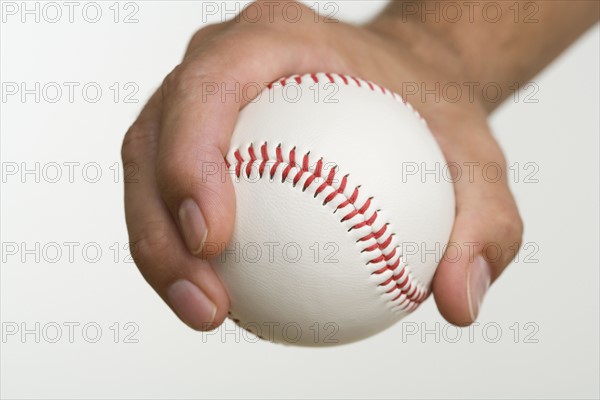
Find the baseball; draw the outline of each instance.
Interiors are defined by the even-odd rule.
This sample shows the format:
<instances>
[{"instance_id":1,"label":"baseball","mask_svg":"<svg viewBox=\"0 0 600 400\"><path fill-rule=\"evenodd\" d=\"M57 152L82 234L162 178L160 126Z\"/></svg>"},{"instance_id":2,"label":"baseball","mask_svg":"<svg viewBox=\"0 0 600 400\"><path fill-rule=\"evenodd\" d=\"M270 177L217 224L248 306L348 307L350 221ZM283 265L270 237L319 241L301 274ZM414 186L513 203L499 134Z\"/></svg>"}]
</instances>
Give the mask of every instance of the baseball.
<instances>
[{"instance_id":1,"label":"baseball","mask_svg":"<svg viewBox=\"0 0 600 400\"><path fill-rule=\"evenodd\" d=\"M226 176L233 181L237 201L235 226L231 240L212 261L230 296L230 318L245 329L266 340L304 346L324 346L348 343L368 337L389 327L417 308L427 297L432 279L449 238L454 219L455 203L452 182L430 171L442 170L446 162L426 123L413 108L398 95L371 82L344 75L319 73L285 78L273 83L240 112L225 163ZM414 173L415 169L427 169L429 174Z\"/></svg>"}]
</instances>

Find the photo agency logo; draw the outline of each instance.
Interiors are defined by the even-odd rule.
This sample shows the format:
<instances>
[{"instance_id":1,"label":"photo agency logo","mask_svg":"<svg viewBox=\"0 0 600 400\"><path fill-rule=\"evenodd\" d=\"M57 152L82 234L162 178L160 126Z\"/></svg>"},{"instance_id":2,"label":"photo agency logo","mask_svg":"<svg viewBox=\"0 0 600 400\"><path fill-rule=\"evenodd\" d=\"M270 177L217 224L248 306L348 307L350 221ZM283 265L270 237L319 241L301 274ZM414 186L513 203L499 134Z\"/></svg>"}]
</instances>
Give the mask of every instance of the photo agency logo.
<instances>
[{"instance_id":1,"label":"photo agency logo","mask_svg":"<svg viewBox=\"0 0 600 400\"><path fill-rule=\"evenodd\" d=\"M336 17L339 12L340 6L339 2L327 1L317 1L310 3L305 2L301 6L298 2L284 1L266 1L259 3L252 2L248 4L242 4L245 2L229 1L202 1L202 23L211 23L224 22L230 20L237 22L254 23L273 23L277 21L284 21L288 23L296 23L304 18L309 17L316 23L335 23L339 22ZM303 6L309 7L310 11L309 13Z\"/></svg>"},{"instance_id":2,"label":"photo agency logo","mask_svg":"<svg viewBox=\"0 0 600 400\"><path fill-rule=\"evenodd\" d=\"M403 99L407 102L412 104L425 103L457 103L462 102L473 103L481 100L487 103L498 104L503 101L511 101L514 103L535 104L539 103L539 98L540 86L535 82L524 82L526 83L514 82L506 87L497 82L491 81L487 82L471 81L464 81L460 82L456 81L432 82L403 81L401 85L401 94Z\"/></svg>"},{"instance_id":3,"label":"photo agency logo","mask_svg":"<svg viewBox=\"0 0 600 400\"><path fill-rule=\"evenodd\" d=\"M231 263L249 265L263 265L285 263L286 265L335 264L339 263L338 254L340 250L340 244L332 241L322 243L318 242L302 243L295 241L289 241L285 242L277 241L272 241L256 242L254 241L244 242L233 241L228 243L205 242L203 249L203 255L210 258L216 258L223 263Z\"/></svg>"},{"instance_id":4,"label":"photo agency logo","mask_svg":"<svg viewBox=\"0 0 600 400\"><path fill-rule=\"evenodd\" d=\"M44 264L77 265L85 265L98 264L102 265L113 264L133 264L138 251L138 244L129 242L122 242L102 243L93 241L4 241L1 244L2 262L5 266L12 265Z\"/></svg>"},{"instance_id":5,"label":"photo agency logo","mask_svg":"<svg viewBox=\"0 0 600 400\"><path fill-rule=\"evenodd\" d=\"M3 1L1 5L2 23L19 23L23 24L38 23L52 24L65 23L71 24L76 23L94 24L104 21L115 23L135 24L139 22L140 3L128 1L124 2L110 1L90 2L68 1L61 2L19 1Z\"/></svg>"},{"instance_id":6,"label":"photo agency logo","mask_svg":"<svg viewBox=\"0 0 600 400\"><path fill-rule=\"evenodd\" d=\"M41 104L72 103L84 103L93 104L101 102L124 103L139 103L138 93L140 88L138 83L132 81L124 82L113 82L107 83L91 81L64 81L60 82L52 81L45 82L35 81L2 81L1 96L2 103L36 103Z\"/></svg>"},{"instance_id":7,"label":"photo agency logo","mask_svg":"<svg viewBox=\"0 0 600 400\"><path fill-rule=\"evenodd\" d=\"M118 184L127 183L138 183L141 178L138 163L125 163L115 162L110 164L93 161L51 161L45 162L33 161L27 162L5 161L1 164L1 180L3 184L11 183L28 184L83 184L114 183Z\"/></svg>"},{"instance_id":8,"label":"photo agency logo","mask_svg":"<svg viewBox=\"0 0 600 400\"><path fill-rule=\"evenodd\" d=\"M423 23L471 23L483 21L494 24L506 21L511 21L514 23L523 23L530 24L539 22L539 6L536 2L530 1L512 1L510 2L496 1L401 1L401 21L405 22L417 20Z\"/></svg>"},{"instance_id":9,"label":"photo agency logo","mask_svg":"<svg viewBox=\"0 0 600 400\"><path fill-rule=\"evenodd\" d=\"M316 104L336 104L340 102L339 89L339 84L333 82L319 83L315 77L311 84L302 86L295 83L294 78L284 79L274 82L248 82L243 84L237 81L233 82L213 81L206 80L202 82L200 88L202 96L202 102L206 103L217 101L223 103L233 102L240 104L256 103L265 97L269 103L281 101L292 104L297 103L304 98L309 100ZM180 86L185 83L186 75L179 73L167 77L166 86ZM282 89L277 92L270 90L275 84ZM288 82L293 84L286 84Z\"/></svg>"},{"instance_id":10,"label":"photo agency logo","mask_svg":"<svg viewBox=\"0 0 600 400\"><path fill-rule=\"evenodd\" d=\"M485 343L489 344L506 343L511 343L536 344L540 342L539 336L540 328L539 324L535 322L520 322L502 323L493 321L483 322L475 322L467 327L459 327L453 324L436 322L420 322L400 322L401 328L400 330L402 343L452 343L467 343L471 344L476 343Z\"/></svg>"},{"instance_id":11,"label":"photo agency logo","mask_svg":"<svg viewBox=\"0 0 600 400\"><path fill-rule=\"evenodd\" d=\"M301 341L304 343L311 343L317 345L334 345L339 343L339 335L340 329L338 324L334 322L316 322L307 325L306 323L301 324L295 321L279 322L272 321L258 322L242 322L238 320L230 315L232 322L223 324L212 330L208 330L211 326L207 325L206 330L201 332L202 342L207 343L215 342L222 343L255 343L267 340L276 337L282 342L288 344L295 344Z\"/></svg>"},{"instance_id":12,"label":"photo agency logo","mask_svg":"<svg viewBox=\"0 0 600 400\"><path fill-rule=\"evenodd\" d=\"M135 322L112 322L80 321L43 321L45 322L6 321L1 324L2 343L33 343L37 344L46 343L88 343L92 344L109 342L110 343L135 344L139 343L140 326Z\"/></svg>"}]
</instances>

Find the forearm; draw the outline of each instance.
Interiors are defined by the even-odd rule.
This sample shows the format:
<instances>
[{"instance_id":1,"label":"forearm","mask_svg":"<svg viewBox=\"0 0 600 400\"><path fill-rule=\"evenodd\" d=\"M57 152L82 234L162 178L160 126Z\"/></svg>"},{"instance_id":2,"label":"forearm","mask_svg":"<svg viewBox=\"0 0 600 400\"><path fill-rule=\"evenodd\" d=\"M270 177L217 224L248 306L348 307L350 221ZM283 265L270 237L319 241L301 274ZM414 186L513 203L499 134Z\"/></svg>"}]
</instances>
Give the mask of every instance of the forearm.
<instances>
[{"instance_id":1,"label":"forearm","mask_svg":"<svg viewBox=\"0 0 600 400\"><path fill-rule=\"evenodd\" d=\"M387 9L370 25L404 42L411 40L417 43L415 51L420 52L425 57L438 57L439 61L452 65L459 61L465 79L483 84L494 82L501 86L504 99L519 84L525 83L541 70L598 20L600 11L600 2L594 0L540 1L515 2L511 1L482 1L446 2L434 0L417 1L393 1ZM483 96L480 100L490 112L502 101L491 102Z\"/></svg>"}]
</instances>

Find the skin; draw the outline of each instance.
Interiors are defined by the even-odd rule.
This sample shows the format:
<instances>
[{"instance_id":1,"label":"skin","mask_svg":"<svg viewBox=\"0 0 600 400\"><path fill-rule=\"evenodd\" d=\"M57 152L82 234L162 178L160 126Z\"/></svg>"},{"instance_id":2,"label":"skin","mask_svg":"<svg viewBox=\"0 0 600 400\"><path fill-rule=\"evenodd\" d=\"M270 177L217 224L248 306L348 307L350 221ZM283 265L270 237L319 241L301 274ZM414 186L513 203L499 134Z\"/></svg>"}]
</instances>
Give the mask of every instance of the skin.
<instances>
[{"instance_id":1,"label":"skin","mask_svg":"<svg viewBox=\"0 0 600 400\"><path fill-rule=\"evenodd\" d=\"M229 303L226 291L201 250L203 242L226 243L231 235L235 216L234 190L231 181L221 182L218 176L203 181L199 165L204 162L221 163L240 109L248 98L236 102L234 96L201 96L206 83L225 84L228 89L254 82L270 82L284 76L322 71L354 75L377 83L403 95L426 119L448 161L460 165L474 165L470 180L463 176L455 182L456 218L450 241L462 248L461 257L442 260L433 280L433 292L438 309L447 321L462 327L476 320L484 294L515 256L521 242L523 226L506 178L506 161L488 126L487 117L505 98L513 93L515 83L526 83L599 19L598 1L530 1L537 7L532 24L523 22L533 9L522 9L515 24L513 2L500 2L503 17L495 24L485 19L481 10L487 2L480 2L471 22L465 9L459 23L442 18L438 23L430 14L423 22L421 14L412 12L414 6L435 8L437 2L393 2L376 18L362 27L316 18L310 9L300 5L303 17L295 23L287 22L280 9L259 0L263 18L255 22L256 10L250 15L200 29L192 38L183 61L169 74L125 135L122 150L123 165L134 164L138 170L135 182L125 182L126 218L134 259L146 280L184 322L196 330L214 329L226 319ZM471 98L464 92L458 99L414 93L414 86L407 89L406 82L433 88L450 84L493 83L502 89L502 96L496 100L475 89ZM492 162L502 168L502 179L494 182L485 179L481 167ZM502 252L490 254L488 243Z\"/></svg>"}]
</instances>

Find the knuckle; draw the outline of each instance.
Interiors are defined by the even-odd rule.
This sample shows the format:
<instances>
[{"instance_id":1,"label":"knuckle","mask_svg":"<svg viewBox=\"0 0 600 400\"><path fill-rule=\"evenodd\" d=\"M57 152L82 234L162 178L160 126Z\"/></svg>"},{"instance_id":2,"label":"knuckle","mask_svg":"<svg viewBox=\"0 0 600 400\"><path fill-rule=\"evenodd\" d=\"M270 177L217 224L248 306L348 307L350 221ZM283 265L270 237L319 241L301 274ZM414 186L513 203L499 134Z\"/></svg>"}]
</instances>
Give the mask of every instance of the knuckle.
<instances>
[{"instance_id":1,"label":"knuckle","mask_svg":"<svg viewBox=\"0 0 600 400\"><path fill-rule=\"evenodd\" d=\"M193 61L184 62L173 69L165 78L161 87L163 98L166 100L188 94L196 95L210 93L212 89L222 84L234 85L239 84L238 80L223 72L206 72L206 67L202 63L206 63L206 60L200 60L195 62Z\"/></svg>"},{"instance_id":2,"label":"knuckle","mask_svg":"<svg viewBox=\"0 0 600 400\"><path fill-rule=\"evenodd\" d=\"M192 36L189 42L188 47L188 53L194 49L202 44L206 39L212 37L216 33L220 32L224 28L225 23L217 23L215 24L210 24L203 27L196 31Z\"/></svg>"},{"instance_id":3,"label":"knuckle","mask_svg":"<svg viewBox=\"0 0 600 400\"><path fill-rule=\"evenodd\" d=\"M204 74L201 66L196 63L189 61L180 64L173 69L164 79L162 88L164 97L168 98L169 95L185 93L191 90L196 90L200 87L202 87L202 82L214 80L217 78L209 74Z\"/></svg>"},{"instance_id":4,"label":"knuckle","mask_svg":"<svg viewBox=\"0 0 600 400\"><path fill-rule=\"evenodd\" d=\"M181 84L181 75L184 68L183 64L179 64L165 77L162 84L161 89L163 93L163 98L165 98L169 93L173 91L173 88L180 84Z\"/></svg>"},{"instance_id":5,"label":"knuckle","mask_svg":"<svg viewBox=\"0 0 600 400\"><path fill-rule=\"evenodd\" d=\"M168 198L177 198L190 193L210 190L208 182L210 176L206 173L208 164L212 164L210 170L214 170L214 166L220 168L223 161L220 151L216 148L211 146L198 146L191 152L174 156L171 154L166 154L159 158L156 171L159 190Z\"/></svg>"},{"instance_id":6,"label":"knuckle","mask_svg":"<svg viewBox=\"0 0 600 400\"><path fill-rule=\"evenodd\" d=\"M505 238L505 240L516 243L520 246L522 241L523 231L523 222L517 210L504 210L495 214L495 224L499 237Z\"/></svg>"},{"instance_id":7,"label":"knuckle","mask_svg":"<svg viewBox=\"0 0 600 400\"><path fill-rule=\"evenodd\" d=\"M167 222L163 221L152 221L144 225L132 238L130 246L131 255L135 262L141 270L160 268L162 265L166 264L167 256L172 249L172 240L170 230Z\"/></svg>"},{"instance_id":8,"label":"knuckle","mask_svg":"<svg viewBox=\"0 0 600 400\"><path fill-rule=\"evenodd\" d=\"M157 164L156 175L158 187L161 192L166 194L175 193L179 191L181 187L185 185L185 178L190 172L181 159L175 159L168 160L165 158L160 158Z\"/></svg>"},{"instance_id":9,"label":"knuckle","mask_svg":"<svg viewBox=\"0 0 600 400\"><path fill-rule=\"evenodd\" d=\"M130 127L124 136L121 147L121 157L124 164L137 162L142 158L148 155L155 149L157 142L157 138L152 127L138 120Z\"/></svg>"}]
</instances>

